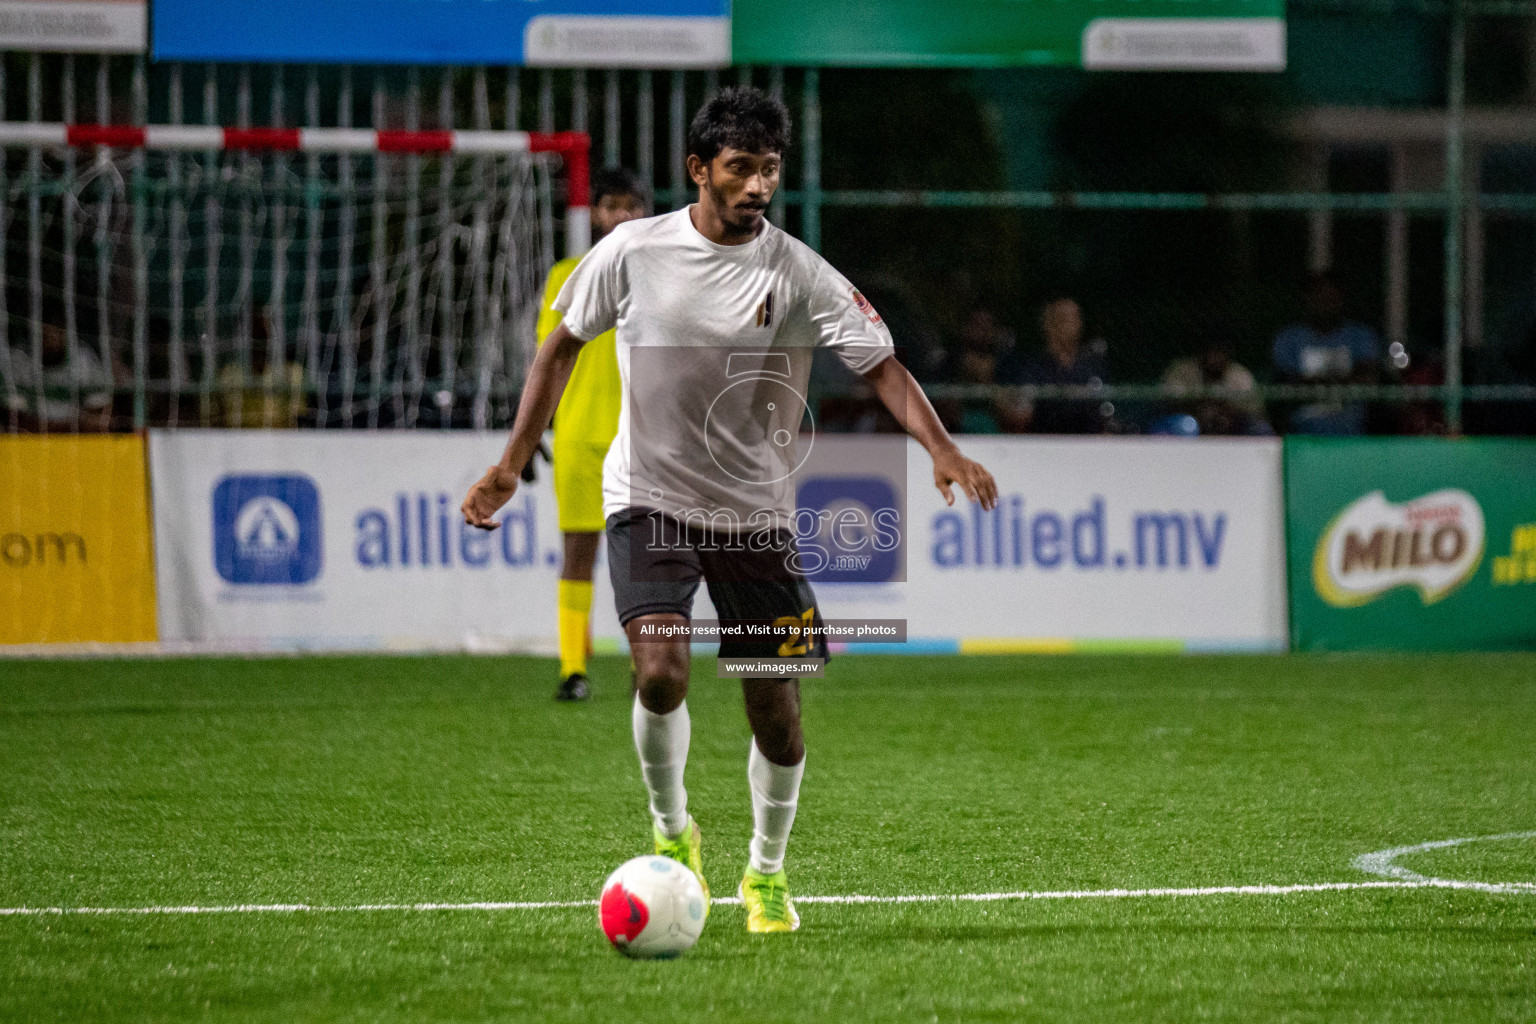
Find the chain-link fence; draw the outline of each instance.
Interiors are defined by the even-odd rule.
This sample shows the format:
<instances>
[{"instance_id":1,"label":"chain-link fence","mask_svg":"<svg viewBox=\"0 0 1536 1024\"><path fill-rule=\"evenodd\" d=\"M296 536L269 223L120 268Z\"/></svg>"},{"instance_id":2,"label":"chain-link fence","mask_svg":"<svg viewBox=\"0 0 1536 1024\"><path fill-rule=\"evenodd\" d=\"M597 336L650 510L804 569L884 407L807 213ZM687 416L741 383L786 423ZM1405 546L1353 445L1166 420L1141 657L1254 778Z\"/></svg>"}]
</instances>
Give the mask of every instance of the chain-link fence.
<instances>
[{"instance_id":1,"label":"chain-link fence","mask_svg":"<svg viewBox=\"0 0 1536 1024\"><path fill-rule=\"evenodd\" d=\"M891 322L912 366L956 429L1239 430L1293 427L1307 411L1347 409L1351 430L1527 432L1536 416L1536 272L1536 24L1529 3L1381 4L1304 2L1288 14L1300 77L1310 74L1322 38L1347 59L1352 42L1413 27L1426 86L1414 95L1259 105L1254 158L1186 177L1117 173L1137 160L1103 144L1139 127L1105 118L1127 96L1175 95L1196 76L1106 76L1108 104L1055 115L1054 158L1070 171L1037 176L987 171L1022 118L1008 92L1034 72L965 81L991 120L950 136L906 99L935 89L929 73L739 67L723 72L163 65L132 58L9 54L0 70L5 123L312 128L404 132L584 131L598 164L627 163L652 184L660 210L687 201L683 146L691 111L720 85L751 81L783 96L798 119L796 145L772 216L850 273ZM541 276L556 254L565 175L551 158L255 151L154 153L109 146L12 145L5 160L4 312L8 328L7 398L10 430L241 423L346 427L503 425L515 402ZM1355 293L1348 312L1378 339L1368 359L1315 323L1283 367L1274 341L1288 323L1308 326L1295 294L1308 273L1326 270ZM1070 294L1086 318L1077 347L1090 357L1056 371L1041 308ZM818 398L828 429L877 427L854 382L829 380ZM958 177L894 155L937 149L985 170ZM1499 53L1514 55L1503 92L1486 81ZM917 83L882 106L876 93L903 73ZM1076 138L1096 138L1092 156L1115 171L1098 175ZM86 350L97 366L49 374ZM1173 131L1162 148L1205 152ZM51 392L67 416L40 416Z\"/></svg>"}]
</instances>

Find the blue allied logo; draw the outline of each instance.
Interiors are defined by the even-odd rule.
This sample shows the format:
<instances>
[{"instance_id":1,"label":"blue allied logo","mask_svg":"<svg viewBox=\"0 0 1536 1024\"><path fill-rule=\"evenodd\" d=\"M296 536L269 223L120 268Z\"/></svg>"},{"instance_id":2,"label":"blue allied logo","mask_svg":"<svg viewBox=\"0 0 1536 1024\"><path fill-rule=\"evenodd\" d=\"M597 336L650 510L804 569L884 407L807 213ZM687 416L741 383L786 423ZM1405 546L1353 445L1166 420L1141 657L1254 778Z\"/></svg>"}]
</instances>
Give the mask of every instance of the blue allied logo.
<instances>
[{"instance_id":1,"label":"blue allied logo","mask_svg":"<svg viewBox=\"0 0 1536 1024\"><path fill-rule=\"evenodd\" d=\"M223 477L214 488L212 503L215 566L220 577L231 584L280 585L306 584L317 578L322 568L322 527L319 493L313 480L304 475L240 475Z\"/></svg>"},{"instance_id":2,"label":"blue allied logo","mask_svg":"<svg viewBox=\"0 0 1536 1024\"><path fill-rule=\"evenodd\" d=\"M873 476L814 476L799 483L798 491L797 541L802 552L813 549L817 557L805 573L810 580L823 583L884 583L896 581L902 574L903 515L898 490L885 478ZM814 530L806 530L810 517L814 517Z\"/></svg>"}]
</instances>

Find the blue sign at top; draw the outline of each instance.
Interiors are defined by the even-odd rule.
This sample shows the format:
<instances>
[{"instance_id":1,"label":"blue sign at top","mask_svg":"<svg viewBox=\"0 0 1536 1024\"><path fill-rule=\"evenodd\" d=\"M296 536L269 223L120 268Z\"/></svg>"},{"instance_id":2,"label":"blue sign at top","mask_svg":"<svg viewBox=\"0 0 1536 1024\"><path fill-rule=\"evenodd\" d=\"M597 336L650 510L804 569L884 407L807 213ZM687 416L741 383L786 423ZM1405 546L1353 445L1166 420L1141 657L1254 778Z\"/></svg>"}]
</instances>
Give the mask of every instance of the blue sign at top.
<instances>
[{"instance_id":1,"label":"blue sign at top","mask_svg":"<svg viewBox=\"0 0 1536 1024\"><path fill-rule=\"evenodd\" d=\"M731 61L730 0L155 0L152 51L160 60L635 67L646 68L702 68L728 66Z\"/></svg>"}]
</instances>

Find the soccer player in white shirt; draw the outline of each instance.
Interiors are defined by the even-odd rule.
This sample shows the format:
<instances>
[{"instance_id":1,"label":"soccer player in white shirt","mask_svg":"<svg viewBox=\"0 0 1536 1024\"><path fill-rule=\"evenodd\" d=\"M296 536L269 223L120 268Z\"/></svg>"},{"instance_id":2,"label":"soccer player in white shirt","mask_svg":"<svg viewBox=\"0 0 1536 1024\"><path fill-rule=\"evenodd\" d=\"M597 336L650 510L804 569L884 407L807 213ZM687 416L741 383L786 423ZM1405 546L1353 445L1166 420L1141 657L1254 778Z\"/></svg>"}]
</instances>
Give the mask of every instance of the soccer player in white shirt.
<instances>
[{"instance_id":1,"label":"soccer player in white shirt","mask_svg":"<svg viewBox=\"0 0 1536 1024\"><path fill-rule=\"evenodd\" d=\"M935 486L952 505L954 485L987 509L996 506L996 483L984 467L960 453L911 374L896 359L889 331L862 295L815 252L770 224L763 216L779 183L791 122L782 102L753 87L726 88L703 106L689 128L688 171L698 190L697 203L672 213L623 224L600 242L574 271L555 303L564 321L545 341L531 367L505 454L471 489L461 508L468 524L490 530L548 425L584 342L615 328L623 389L619 431L603 467L611 577L635 665L634 737L649 798L656 851L687 863L703 881L699 828L688 812L683 774L691 732L686 704L691 650L686 633L654 639L689 624L693 596L702 579L724 623L770 622L780 631L768 640L721 640L722 657L824 657L825 638L808 627L820 622L811 588L800 569L792 530L796 445L811 354L824 347L865 378L894 417L931 454ZM748 767L755 827L741 893L752 932L792 932L799 924L782 867L805 758L796 678L750 678L742 685L752 736Z\"/></svg>"}]
</instances>

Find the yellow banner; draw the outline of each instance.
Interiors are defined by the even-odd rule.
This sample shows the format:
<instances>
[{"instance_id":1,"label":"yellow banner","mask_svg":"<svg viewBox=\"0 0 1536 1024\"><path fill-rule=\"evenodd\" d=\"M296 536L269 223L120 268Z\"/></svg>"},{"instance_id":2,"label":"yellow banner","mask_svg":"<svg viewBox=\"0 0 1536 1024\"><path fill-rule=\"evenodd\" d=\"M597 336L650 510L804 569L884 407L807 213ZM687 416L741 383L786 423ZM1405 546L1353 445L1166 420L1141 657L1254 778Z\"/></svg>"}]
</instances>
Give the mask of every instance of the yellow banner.
<instances>
[{"instance_id":1,"label":"yellow banner","mask_svg":"<svg viewBox=\"0 0 1536 1024\"><path fill-rule=\"evenodd\" d=\"M144 439L137 436L55 436L35 437L0 436L0 643L156 641L157 637L155 587Z\"/></svg>"}]
</instances>

